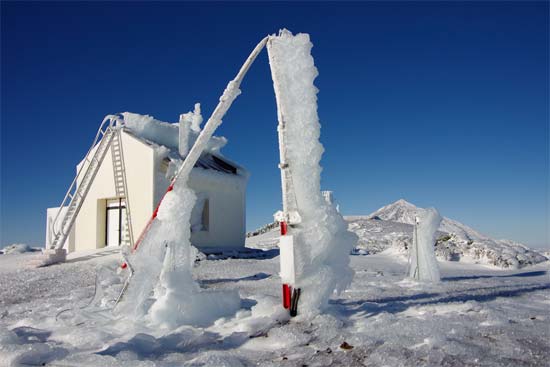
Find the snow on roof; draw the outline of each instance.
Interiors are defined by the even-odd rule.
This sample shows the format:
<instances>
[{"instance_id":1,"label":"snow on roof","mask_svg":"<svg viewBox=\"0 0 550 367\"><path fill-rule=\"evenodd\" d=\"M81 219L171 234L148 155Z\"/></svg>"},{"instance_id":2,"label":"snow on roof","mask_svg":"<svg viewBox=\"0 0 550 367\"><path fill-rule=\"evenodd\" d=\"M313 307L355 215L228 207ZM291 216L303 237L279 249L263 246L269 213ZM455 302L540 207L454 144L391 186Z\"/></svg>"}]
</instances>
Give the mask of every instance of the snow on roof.
<instances>
[{"instance_id":1,"label":"snow on roof","mask_svg":"<svg viewBox=\"0 0 550 367\"><path fill-rule=\"evenodd\" d=\"M177 145L173 146L164 145L160 142L170 143L173 138L169 133L174 133L172 126L172 124L162 123L167 126L159 125L157 132L162 132L157 136L153 136L157 141L147 138L145 136L141 136L132 129L125 127L123 131L144 143L150 146L164 147L167 151L164 160L167 162L180 160L185 157L179 156ZM198 168L214 170L223 173L235 175L238 175L245 172L244 168L230 161L223 157L219 156L218 152L212 150L203 153L197 162L194 167ZM175 137L177 143L177 124L175 124L176 130ZM150 135L151 130L149 130Z\"/></svg>"},{"instance_id":2,"label":"snow on roof","mask_svg":"<svg viewBox=\"0 0 550 367\"><path fill-rule=\"evenodd\" d=\"M129 112L122 113L125 128L131 130L135 136L142 138L158 145L164 146L172 150L178 151L179 147L179 122L173 123L165 122L158 120L151 116L138 114ZM218 152L228 143L225 137L212 136L205 150L211 152ZM191 135L188 143L190 148L200 133L200 127L193 125L193 129L190 133ZM202 117L199 110L197 117ZM193 112L188 113L193 115Z\"/></svg>"}]
</instances>

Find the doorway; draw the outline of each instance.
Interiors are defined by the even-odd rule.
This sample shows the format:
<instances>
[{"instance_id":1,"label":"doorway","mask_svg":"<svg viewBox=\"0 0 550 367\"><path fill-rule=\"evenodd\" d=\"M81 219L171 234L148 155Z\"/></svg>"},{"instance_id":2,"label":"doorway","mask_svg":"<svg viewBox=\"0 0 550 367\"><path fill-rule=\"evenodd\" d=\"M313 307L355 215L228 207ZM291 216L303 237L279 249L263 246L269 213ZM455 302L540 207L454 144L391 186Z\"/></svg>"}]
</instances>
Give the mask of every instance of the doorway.
<instances>
[{"instance_id":1,"label":"doorway","mask_svg":"<svg viewBox=\"0 0 550 367\"><path fill-rule=\"evenodd\" d=\"M119 246L126 242L127 242L127 231L125 198L117 198L115 199L108 199L106 207L106 246Z\"/></svg>"}]
</instances>

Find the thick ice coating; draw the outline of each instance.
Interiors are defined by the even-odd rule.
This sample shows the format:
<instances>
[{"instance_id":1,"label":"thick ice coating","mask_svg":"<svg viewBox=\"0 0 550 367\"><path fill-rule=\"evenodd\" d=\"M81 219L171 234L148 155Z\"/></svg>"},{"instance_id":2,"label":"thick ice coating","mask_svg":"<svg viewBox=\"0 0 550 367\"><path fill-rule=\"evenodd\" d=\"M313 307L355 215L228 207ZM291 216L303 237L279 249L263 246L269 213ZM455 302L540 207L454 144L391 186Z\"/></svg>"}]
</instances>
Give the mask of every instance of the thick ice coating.
<instances>
[{"instance_id":1,"label":"thick ice coating","mask_svg":"<svg viewBox=\"0 0 550 367\"><path fill-rule=\"evenodd\" d=\"M219 318L234 313L240 306L240 299L237 291L206 291L201 289L192 277L192 268L197 252L190 242L190 224L194 206L197 200L195 193L186 185L190 171L186 171L178 176L172 190L166 193L159 208L157 216L135 254L129 260L134 272L133 278L118 310L120 314L135 320L144 319L154 325L169 329L173 329L183 325L206 326ZM173 139L178 137L177 125L159 122L151 117L125 113L125 122L127 127L140 136L167 144L174 144ZM188 154L190 145L194 144L201 132L200 125L202 118L198 103L194 111L182 116L180 124L188 126L185 147L180 146L180 153ZM201 151L218 149L227 140L214 137L210 139L203 139L203 144L196 148ZM168 149L161 145L155 151L158 160L167 154ZM184 163L180 160L175 169Z\"/></svg>"},{"instance_id":2,"label":"thick ice coating","mask_svg":"<svg viewBox=\"0 0 550 367\"><path fill-rule=\"evenodd\" d=\"M186 182L178 180L172 191L168 192L162 202L155 222L140 246L140 248L131 259L136 274L118 311L126 316L138 320L144 317L153 324L168 329L173 329L183 325L205 326L212 323L218 318L231 315L240 308L240 299L237 291L207 291L200 288L192 276L192 270L196 255L196 249L190 245L190 218L196 199L195 193L187 187Z\"/></svg>"},{"instance_id":3,"label":"thick ice coating","mask_svg":"<svg viewBox=\"0 0 550 367\"><path fill-rule=\"evenodd\" d=\"M179 151L181 156L185 157L197 139L201 131L202 118L200 104L196 103L193 111L181 115L179 123L172 123L160 121L149 115L144 115L128 112L122 113L124 123L124 127L136 135L147 140L166 147L172 150ZM219 152L227 143L226 137L211 136L208 140L202 151L215 152Z\"/></svg>"},{"instance_id":4,"label":"thick ice coating","mask_svg":"<svg viewBox=\"0 0 550 367\"><path fill-rule=\"evenodd\" d=\"M321 169L320 162L323 150L320 140L320 126L317 111L317 89L314 85L314 80L318 74L311 52L312 44L307 33L294 36L288 30L282 30L278 36L271 36L267 44L272 75L279 108L279 118L283 120L285 126L286 156L292 179L292 206L298 209L302 221L300 225L292 229L291 234L295 236L296 276L296 287L300 287L302 291L299 308L301 313L316 314L326 306L329 298L334 291L341 292L351 283L353 272L349 265L349 255L357 240L357 236L347 230L347 224L334 206L327 203L322 194L320 185Z\"/></svg>"},{"instance_id":5,"label":"thick ice coating","mask_svg":"<svg viewBox=\"0 0 550 367\"><path fill-rule=\"evenodd\" d=\"M167 246L164 262L160 276L160 284L156 291L156 300L150 311L150 316L153 323L165 328L172 329L185 324L199 326L206 326L219 318L234 313L240 306L240 299L237 291L202 291L192 277L192 270L196 255L196 249L190 245L190 217L196 198L195 193L185 185L185 182L178 182L174 189L166 195L159 210L157 218L164 228L163 239Z\"/></svg>"},{"instance_id":6,"label":"thick ice coating","mask_svg":"<svg viewBox=\"0 0 550 367\"><path fill-rule=\"evenodd\" d=\"M418 209L416 221L413 234L413 242L410 253L409 262L409 276L419 281L434 282L440 282L440 276L439 268L435 254L435 234L440 224L442 219L438 212L435 208Z\"/></svg>"}]
</instances>

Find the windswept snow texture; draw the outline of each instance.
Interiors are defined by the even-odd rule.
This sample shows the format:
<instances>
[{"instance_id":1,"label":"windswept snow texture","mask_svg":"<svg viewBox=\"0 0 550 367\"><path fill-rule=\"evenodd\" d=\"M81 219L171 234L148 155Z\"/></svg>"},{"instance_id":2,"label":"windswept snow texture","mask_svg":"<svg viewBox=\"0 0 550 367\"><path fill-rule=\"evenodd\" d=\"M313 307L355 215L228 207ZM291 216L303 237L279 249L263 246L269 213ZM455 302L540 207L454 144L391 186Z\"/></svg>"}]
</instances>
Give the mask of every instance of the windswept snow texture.
<instances>
[{"instance_id":1,"label":"windswept snow texture","mask_svg":"<svg viewBox=\"0 0 550 367\"><path fill-rule=\"evenodd\" d=\"M178 124L173 124L157 120L153 117L148 115L144 115L128 112L124 112L123 115L125 126L130 129L133 133L142 138L167 147L171 149L178 149L178 136L179 138Z\"/></svg>"},{"instance_id":2,"label":"windswept snow texture","mask_svg":"<svg viewBox=\"0 0 550 367\"><path fill-rule=\"evenodd\" d=\"M311 52L312 45L307 34L292 35L289 31L284 30L277 36L271 36L267 44L272 75L281 115L286 127L284 131L287 151L287 161L292 179L292 187L296 201L295 206L298 210L302 220L299 229L293 229L295 254L297 287L302 288L300 307L303 312L314 314L326 306L329 298L334 291L341 292L349 285L353 277L353 272L349 265L349 254L357 239L353 233L347 231L347 225L334 206L327 204L321 193L320 181L321 169L320 162L324 147L319 143L320 127L317 112L317 89L314 85L314 80L318 74Z\"/></svg>"},{"instance_id":3,"label":"windswept snow texture","mask_svg":"<svg viewBox=\"0 0 550 367\"><path fill-rule=\"evenodd\" d=\"M467 262L475 262L492 265L502 268L516 269L546 261L548 259L540 253L522 244L507 240L495 240L483 235L469 227L444 216L436 236L436 254L439 259ZM359 242L354 250L355 254L375 254L390 248L394 248L403 254L407 253L412 241L414 219L420 209L405 200L401 199L376 211L368 216L349 216L345 218L349 223L349 229L359 235Z\"/></svg>"},{"instance_id":4,"label":"windswept snow texture","mask_svg":"<svg viewBox=\"0 0 550 367\"><path fill-rule=\"evenodd\" d=\"M419 281L430 282L440 282L439 266L436 259L434 247L435 243L435 234L439 226L442 219L436 209L432 208L423 210L419 210L413 234L413 242L409 256L409 277Z\"/></svg>"},{"instance_id":5,"label":"windswept snow texture","mask_svg":"<svg viewBox=\"0 0 550 367\"><path fill-rule=\"evenodd\" d=\"M115 275L121 259L114 249L80 255L70 253L68 262L44 268L25 268L33 253L0 256L0 366L40 365L74 367L156 366L161 367L188 366L374 366L483 366L546 367L550 358L550 283L548 262L520 270L503 270L475 264L441 261L442 282L437 284L420 284L406 280L406 258L391 251L369 256L352 256L351 265L356 274L350 287L331 301L326 313L307 319L299 317L289 320L288 313L280 304L279 258L274 244L270 249L271 256L259 258L213 260L203 257L194 266L193 277L204 289L220 291L239 291L244 307L234 315L223 317L206 327L185 326L172 330L150 327L141 319L131 323L110 313L109 308L122 284L125 274ZM247 239L247 247L267 247L271 233ZM94 293L97 275L98 287L95 298L90 302Z\"/></svg>"}]
</instances>

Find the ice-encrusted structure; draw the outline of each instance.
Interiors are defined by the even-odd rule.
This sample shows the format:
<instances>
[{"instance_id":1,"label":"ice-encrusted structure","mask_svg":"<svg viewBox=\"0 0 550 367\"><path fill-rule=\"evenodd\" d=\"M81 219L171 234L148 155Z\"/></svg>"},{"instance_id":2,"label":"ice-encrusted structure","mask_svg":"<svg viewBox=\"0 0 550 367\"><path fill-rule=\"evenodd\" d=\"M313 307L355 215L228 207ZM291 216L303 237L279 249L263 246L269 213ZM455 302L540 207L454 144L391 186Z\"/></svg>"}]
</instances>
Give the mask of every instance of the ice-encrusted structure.
<instances>
[{"instance_id":1,"label":"ice-encrusted structure","mask_svg":"<svg viewBox=\"0 0 550 367\"><path fill-rule=\"evenodd\" d=\"M296 286L302 289L299 308L301 313L315 314L326 306L329 298L334 291L341 292L351 283L353 272L349 265L349 255L357 240L357 236L347 230L347 224L333 205L328 204L321 193L320 180L321 170L320 161L324 149L319 140L320 134L320 126L317 111L317 91L314 81L318 74L311 52L312 45L308 34L298 34L294 36L288 30L282 30L278 36L271 36L268 43L269 60L278 101L279 113L285 125L286 155L291 173L294 204L300 214L301 223L290 232L295 237L294 241L296 270Z\"/></svg>"},{"instance_id":2,"label":"ice-encrusted structure","mask_svg":"<svg viewBox=\"0 0 550 367\"><path fill-rule=\"evenodd\" d=\"M192 210L196 201L196 194L183 181L176 183L172 191L168 192L160 205L157 216L139 249L131 258L131 265L135 272L127 292L117 310L120 314L135 320L143 319L147 322L168 329L173 329L182 325L206 326L221 317L230 315L240 308L240 298L237 291L213 291L201 289L192 276L192 270L196 255L196 249L190 245L190 222Z\"/></svg>"},{"instance_id":3,"label":"ice-encrusted structure","mask_svg":"<svg viewBox=\"0 0 550 367\"><path fill-rule=\"evenodd\" d=\"M179 151L181 156L185 157L197 139L201 131L200 125L202 122L202 118L200 104L196 103L193 111L180 115L180 121L176 123L171 123L160 121L149 115L141 115L136 113L126 112L122 113L125 128L129 129L132 133L143 139L156 143L175 151ZM227 138L218 136L211 136L203 150L207 152L219 152L227 143ZM183 140L186 144L180 144Z\"/></svg>"},{"instance_id":4,"label":"ice-encrusted structure","mask_svg":"<svg viewBox=\"0 0 550 367\"><path fill-rule=\"evenodd\" d=\"M159 207L157 215L139 246L139 250L128 258L134 273L128 288L117 310L119 314L134 320L142 320L165 329L173 329L183 325L206 326L219 318L234 313L240 306L240 298L237 291L210 291L202 290L192 277L192 270L196 255L196 249L190 244L191 226L197 225L196 202L204 202L204 197L196 194L187 184L191 170L185 170L178 177L171 190L166 193ZM188 155L201 133L202 116L200 112L200 104L195 104L195 111L180 116L180 124L190 127L185 130L185 139L178 135L178 124L163 123L151 117L130 113L123 113L125 126L140 137L163 144L155 147L155 159L161 161L173 149L179 145L180 154ZM218 137L211 137L202 141L200 152L206 151L213 152L219 150L228 140ZM167 175L171 176L180 168L184 161L179 159L174 161Z\"/></svg>"},{"instance_id":5,"label":"ice-encrusted structure","mask_svg":"<svg viewBox=\"0 0 550 367\"><path fill-rule=\"evenodd\" d=\"M307 34L293 35L284 29L278 36L271 36L259 43L235 79L229 83L221 98L218 106L204 128L200 130L201 117L199 104L195 106L195 111L180 116L180 123L188 127L175 132L172 124L162 124L148 116L142 116L126 113L127 127L144 138L150 136L165 141L165 146L172 147L179 141L179 153L186 156L172 191L168 192L161 205L157 217L143 242L133 265L142 279L135 279L125 302L126 311L137 317L147 314L153 323L170 329L183 324L204 324L239 308L240 300L236 292L226 292L212 297L200 289L190 276L194 258L189 239L192 210L197 198L186 184L191 168L203 150L216 150L219 143L210 138L220 122L224 112L240 92L239 83L250 64L267 40L270 63L278 104L279 119L287 128L279 130L284 136L285 158L290 164L292 187L284 193L291 191L293 209L299 212L301 223L291 231L295 237L297 286L303 290L300 308L302 314L316 314L327 305L331 294L343 290L351 283L353 272L349 265L349 254L358 237L347 230L347 224L334 205L326 201L320 189L320 160L324 149L319 141L320 129L317 113L317 88L312 84L318 73L310 52L312 45ZM153 269L161 269L162 273L158 276ZM153 286L159 276L160 280L158 287ZM155 288L154 298L149 294Z\"/></svg>"},{"instance_id":6,"label":"ice-encrusted structure","mask_svg":"<svg viewBox=\"0 0 550 367\"><path fill-rule=\"evenodd\" d=\"M196 249L190 245L190 218L196 199L195 193L182 182L178 182L172 191L167 193L158 212L157 218L163 230L162 240L166 245L166 252L160 276L160 283L156 290L156 300L151 307L150 312L151 321L155 324L170 329L186 324L200 326L204 326L223 316L227 316L235 312L240 306L240 299L237 291L202 291L192 276L192 270L196 255Z\"/></svg>"},{"instance_id":7,"label":"ice-encrusted structure","mask_svg":"<svg viewBox=\"0 0 550 367\"><path fill-rule=\"evenodd\" d=\"M426 208L418 211L413 234L413 243L411 247L409 258L409 277L419 281L436 282L440 282L440 274L434 248L435 242L435 235L442 219L438 212L435 208Z\"/></svg>"}]
</instances>

